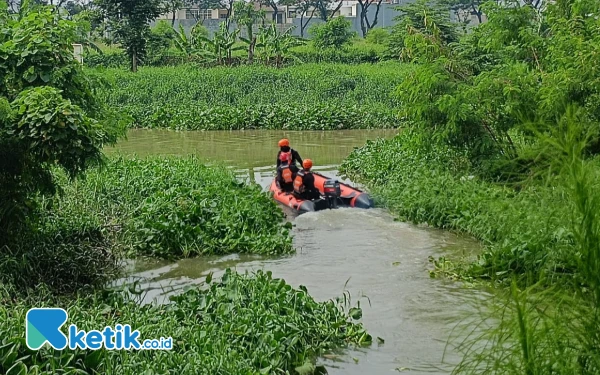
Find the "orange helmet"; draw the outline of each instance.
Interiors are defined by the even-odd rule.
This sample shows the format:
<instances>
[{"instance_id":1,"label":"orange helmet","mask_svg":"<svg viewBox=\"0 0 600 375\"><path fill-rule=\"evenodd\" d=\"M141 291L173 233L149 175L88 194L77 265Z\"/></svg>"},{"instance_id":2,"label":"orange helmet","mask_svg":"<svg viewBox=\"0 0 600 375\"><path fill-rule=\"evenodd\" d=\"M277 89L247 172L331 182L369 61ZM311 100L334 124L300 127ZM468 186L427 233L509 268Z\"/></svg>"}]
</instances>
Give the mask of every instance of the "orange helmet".
<instances>
[{"instance_id":1,"label":"orange helmet","mask_svg":"<svg viewBox=\"0 0 600 375\"><path fill-rule=\"evenodd\" d=\"M304 169L311 169L313 165L313 163L311 159L305 159L302 164Z\"/></svg>"},{"instance_id":2,"label":"orange helmet","mask_svg":"<svg viewBox=\"0 0 600 375\"><path fill-rule=\"evenodd\" d=\"M281 147L289 147L290 145L290 143L288 139L281 139L278 144L280 148Z\"/></svg>"}]
</instances>

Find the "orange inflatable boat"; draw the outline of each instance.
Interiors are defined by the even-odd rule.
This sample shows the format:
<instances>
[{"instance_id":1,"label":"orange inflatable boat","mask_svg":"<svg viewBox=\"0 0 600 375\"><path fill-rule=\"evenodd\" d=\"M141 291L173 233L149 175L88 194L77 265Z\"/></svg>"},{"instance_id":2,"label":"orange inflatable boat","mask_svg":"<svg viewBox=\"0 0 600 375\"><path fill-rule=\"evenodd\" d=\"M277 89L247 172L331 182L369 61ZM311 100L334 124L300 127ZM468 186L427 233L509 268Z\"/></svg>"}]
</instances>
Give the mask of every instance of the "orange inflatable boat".
<instances>
[{"instance_id":1,"label":"orange inflatable boat","mask_svg":"<svg viewBox=\"0 0 600 375\"><path fill-rule=\"evenodd\" d=\"M291 193L282 191L278 188L275 178L269 188L272 193L275 200L301 213L341 207L371 208L375 205L369 195L359 190L348 185L314 172L313 173L315 180L315 186L321 193L321 199L313 200L305 200L297 198Z\"/></svg>"}]
</instances>

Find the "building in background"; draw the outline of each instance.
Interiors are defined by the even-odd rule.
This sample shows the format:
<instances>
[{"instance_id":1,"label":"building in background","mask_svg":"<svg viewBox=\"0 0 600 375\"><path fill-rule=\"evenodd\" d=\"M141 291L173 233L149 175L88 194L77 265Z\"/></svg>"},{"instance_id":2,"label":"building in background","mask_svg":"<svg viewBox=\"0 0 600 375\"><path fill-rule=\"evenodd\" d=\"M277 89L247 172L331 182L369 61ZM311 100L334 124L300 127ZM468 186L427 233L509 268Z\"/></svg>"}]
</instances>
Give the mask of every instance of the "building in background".
<instances>
[{"instance_id":1,"label":"building in background","mask_svg":"<svg viewBox=\"0 0 600 375\"><path fill-rule=\"evenodd\" d=\"M157 19L172 22L177 29L181 25L188 33L199 21L206 27L211 35L219 29L220 23L226 20L228 15L227 9L201 9L192 7L179 10L174 14L168 13L161 16ZM301 11L294 6L288 6L280 5L275 22L282 31L296 26L292 32L295 35L300 35L300 27ZM395 19L400 13L396 7L410 3L415 0L383 0L381 4L376 27L381 28L391 27L396 23ZM342 4L334 16L343 16L351 22L353 31L361 35L360 18L360 4L355 0L342 0ZM479 23L478 17L470 12L464 12L459 15L452 12L451 19L458 22L468 19L471 26ZM255 9L264 11L266 21L271 22L273 18L273 8L253 2ZM315 8L311 10L316 13L309 23L307 30L311 25L323 22L318 16ZM377 11L376 4L372 4L368 9L369 18L374 17ZM331 5L336 9L339 2ZM304 17L310 17L310 12ZM485 14L482 19L485 21ZM246 31L242 29L242 34Z\"/></svg>"}]
</instances>

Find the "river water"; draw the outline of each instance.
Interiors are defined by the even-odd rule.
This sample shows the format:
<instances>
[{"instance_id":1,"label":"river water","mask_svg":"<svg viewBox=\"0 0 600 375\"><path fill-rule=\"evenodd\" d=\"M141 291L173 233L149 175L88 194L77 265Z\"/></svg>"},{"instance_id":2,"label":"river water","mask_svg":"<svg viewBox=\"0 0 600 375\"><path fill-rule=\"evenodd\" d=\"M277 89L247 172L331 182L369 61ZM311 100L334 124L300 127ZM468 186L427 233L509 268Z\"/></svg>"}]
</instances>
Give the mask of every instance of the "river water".
<instances>
[{"instance_id":1,"label":"river water","mask_svg":"<svg viewBox=\"0 0 600 375\"><path fill-rule=\"evenodd\" d=\"M337 209L289 217L294 223L294 244L298 252L291 256L272 258L233 255L224 257L206 257L182 260L175 263L159 261L134 263L127 281L138 280L145 292L145 300L163 302L171 293L178 293L186 286L202 282L211 271L217 276L226 268L233 267L240 271L265 268L294 286L304 285L316 300L325 300L341 296L345 289L351 293L353 303L360 299L363 310L363 321L370 334L385 339L383 344L374 343L370 348L347 351L320 359L331 374L449 374L461 357L447 347L447 340L455 324L474 313L485 292L466 288L456 282L431 278L429 257L461 258L476 253L479 248L477 241L443 231L420 227L396 221L384 210ZM240 177L254 181L265 187L272 181L278 140L287 136L303 158L313 158L315 169L332 176L337 176L336 166L354 149L371 139L394 136L394 131L290 132L280 131L184 132L136 130L129 133L129 139L107 152L126 155L195 154L208 161L225 164L235 169Z\"/></svg>"}]
</instances>

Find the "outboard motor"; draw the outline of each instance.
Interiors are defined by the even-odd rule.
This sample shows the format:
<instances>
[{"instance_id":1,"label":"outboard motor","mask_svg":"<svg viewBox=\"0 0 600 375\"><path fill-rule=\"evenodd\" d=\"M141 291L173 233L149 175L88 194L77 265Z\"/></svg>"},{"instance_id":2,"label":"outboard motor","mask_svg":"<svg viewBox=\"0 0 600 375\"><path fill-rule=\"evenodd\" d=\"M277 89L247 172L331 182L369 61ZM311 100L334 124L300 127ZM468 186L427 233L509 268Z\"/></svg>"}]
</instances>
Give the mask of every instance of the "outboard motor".
<instances>
[{"instance_id":1,"label":"outboard motor","mask_svg":"<svg viewBox=\"0 0 600 375\"><path fill-rule=\"evenodd\" d=\"M339 181L333 179L329 179L325 181L323 186L324 190L325 199L327 203L329 208L337 208L338 204L338 199L341 194L341 189Z\"/></svg>"}]
</instances>

